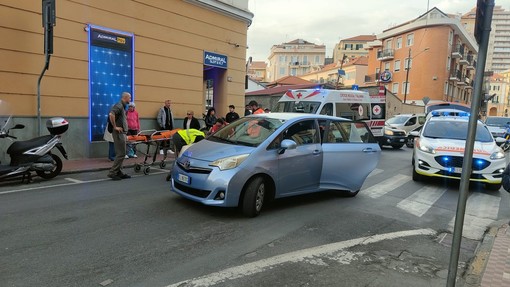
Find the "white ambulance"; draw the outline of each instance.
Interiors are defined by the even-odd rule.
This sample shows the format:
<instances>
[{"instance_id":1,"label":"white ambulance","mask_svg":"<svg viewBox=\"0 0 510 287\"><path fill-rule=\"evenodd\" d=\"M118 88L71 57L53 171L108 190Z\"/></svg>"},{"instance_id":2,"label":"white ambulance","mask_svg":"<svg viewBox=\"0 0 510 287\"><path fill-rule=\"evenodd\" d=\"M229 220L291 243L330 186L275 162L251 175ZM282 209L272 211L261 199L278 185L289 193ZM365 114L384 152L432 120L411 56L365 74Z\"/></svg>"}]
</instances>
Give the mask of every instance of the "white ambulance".
<instances>
[{"instance_id":1,"label":"white ambulance","mask_svg":"<svg viewBox=\"0 0 510 287\"><path fill-rule=\"evenodd\" d=\"M366 122L375 137L382 137L385 123L385 113L386 95L369 95L369 93L364 91L350 90L304 89L303 89L301 90L289 90L282 96L278 102L275 112L299 112L328 115L362 121Z\"/></svg>"}]
</instances>

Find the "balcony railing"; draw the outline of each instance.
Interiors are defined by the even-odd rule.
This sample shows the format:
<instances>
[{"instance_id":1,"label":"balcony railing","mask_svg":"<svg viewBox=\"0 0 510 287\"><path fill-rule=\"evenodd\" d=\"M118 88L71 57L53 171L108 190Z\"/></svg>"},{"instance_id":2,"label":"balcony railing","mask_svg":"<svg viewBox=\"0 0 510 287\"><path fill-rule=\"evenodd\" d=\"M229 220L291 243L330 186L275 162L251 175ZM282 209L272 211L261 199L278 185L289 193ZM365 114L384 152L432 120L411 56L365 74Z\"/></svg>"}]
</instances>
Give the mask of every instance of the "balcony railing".
<instances>
[{"instance_id":1,"label":"balcony railing","mask_svg":"<svg viewBox=\"0 0 510 287\"><path fill-rule=\"evenodd\" d=\"M454 47L452 51L452 58L462 58L464 54L464 45L458 45Z\"/></svg>"},{"instance_id":2,"label":"balcony railing","mask_svg":"<svg viewBox=\"0 0 510 287\"><path fill-rule=\"evenodd\" d=\"M394 49L383 49L385 50L378 51L377 55L377 59L380 60L389 60L394 58Z\"/></svg>"},{"instance_id":3,"label":"balcony railing","mask_svg":"<svg viewBox=\"0 0 510 287\"><path fill-rule=\"evenodd\" d=\"M472 70L476 69L476 62L475 57L471 54L470 53L467 57L467 62L468 62L466 67L468 70Z\"/></svg>"},{"instance_id":4,"label":"balcony railing","mask_svg":"<svg viewBox=\"0 0 510 287\"><path fill-rule=\"evenodd\" d=\"M454 70L456 71L452 71L452 73L450 75L450 80L455 81L460 81L462 77L462 74L460 70Z\"/></svg>"}]
</instances>

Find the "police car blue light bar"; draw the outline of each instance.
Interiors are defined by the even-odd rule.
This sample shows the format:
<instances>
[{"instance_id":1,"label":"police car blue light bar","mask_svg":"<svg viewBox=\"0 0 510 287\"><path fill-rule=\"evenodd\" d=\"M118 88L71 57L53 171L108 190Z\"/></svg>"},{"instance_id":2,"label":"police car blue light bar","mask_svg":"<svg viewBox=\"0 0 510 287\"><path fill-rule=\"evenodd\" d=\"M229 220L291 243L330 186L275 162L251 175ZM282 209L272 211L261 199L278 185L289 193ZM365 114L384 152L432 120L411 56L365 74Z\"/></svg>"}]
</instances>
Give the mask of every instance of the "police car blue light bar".
<instances>
[{"instance_id":1,"label":"police car blue light bar","mask_svg":"<svg viewBox=\"0 0 510 287\"><path fill-rule=\"evenodd\" d=\"M454 110L450 111L432 111L431 113L432 117L436 117L443 116L448 117L446 116L457 117L469 117L470 115L470 113L461 111L457 111Z\"/></svg>"}]
</instances>

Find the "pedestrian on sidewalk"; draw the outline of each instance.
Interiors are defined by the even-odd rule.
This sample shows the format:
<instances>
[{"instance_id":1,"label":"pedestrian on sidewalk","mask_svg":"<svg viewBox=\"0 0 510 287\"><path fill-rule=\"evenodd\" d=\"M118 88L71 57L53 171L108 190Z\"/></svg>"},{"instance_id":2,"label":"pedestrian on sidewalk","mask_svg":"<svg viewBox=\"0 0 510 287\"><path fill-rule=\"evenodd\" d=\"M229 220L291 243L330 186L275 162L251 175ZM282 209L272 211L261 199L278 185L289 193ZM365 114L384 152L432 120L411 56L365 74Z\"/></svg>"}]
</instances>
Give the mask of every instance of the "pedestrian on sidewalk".
<instances>
[{"instance_id":1,"label":"pedestrian on sidewalk","mask_svg":"<svg viewBox=\"0 0 510 287\"><path fill-rule=\"evenodd\" d=\"M211 107L212 108L209 108L206 115L204 121L205 119L206 129L209 130L210 130L215 123L217 119L215 112L215 108Z\"/></svg>"},{"instance_id":2,"label":"pedestrian on sidewalk","mask_svg":"<svg viewBox=\"0 0 510 287\"><path fill-rule=\"evenodd\" d=\"M134 102L130 102L128 106L128 110L126 113L126 115L128 127L127 135L136 135L138 134L140 130L140 126L139 115L135 108L136 106ZM130 158L137 158L136 152L136 148L133 144L128 144L127 147L127 154L126 156Z\"/></svg>"},{"instance_id":3,"label":"pedestrian on sidewalk","mask_svg":"<svg viewBox=\"0 0 510 287\"><path fill-rule=\"evenodd\" d=\"M103 138L107 143L108 141L108 158L110 161L114 161L116 156L115 154L114 143L112 133L111 134L108 130L108 125L105 129L104 135Z\"/></svg>"},{"instance_id":4,"label":"pedestrian on sidewalk","mask_svg":"<svg viewBox=\"0 0 510 287\"><path fill-rule=\"evenodd\" d=\"M235 121L240 118L239 114L235 112L235 107L234 105L230 105L229 108L229 114L228 112L225 118L226 122L230 124L231 123Z\"/></svg>"},{"instance_id":5,"label":"pedestrian on sidewalk","mask_svg":"<svg viewBox=\"0 0 510 287\"><path fill-rule=\"evenodd\" d=\"M252 111L250 106L248 105L245 106L245 111L244 116L248 116L252 114Z\"/></svg>"},{"instance_id":6,"label":"pedestrian on sidewalk","mask_svg":"<svg viewBox=\"0 0 510 287\"><path fill-rule=\"evenodd\" d=\"M160 129L163 130L173 130L175 125L174 124L174 119L171 108L171 100L166 100L163 107L159 110L157 117L157 121Z\"/></svg>"},{"instance_id":7,"label":"pedestrian on sidewalk","mask_svg":"<svg viewBox=\"0 0 510 287\"><path fill-rule=\"evenodd\" d=\"M115 158L113 165L107 176L114 180L118 180L130 178L130 176L122 172L122 168L123 164L126 154L126 143L127 145L126 135L128 128L126 114L126 108L131 100L131 95L127 92L123 92L121 98L121 100L111 108L109 115L109 121L113 128L112 134L114 143L116 157Z\"/></svg>"},{"instance_id":8,"label":"pedestrian on sidewalk","mask_svg":"<svg viewBox=\"0 0 510 287\"><path fill-rule=\"evenodd\" d=\"M183 122L183 129L193 129L200 130L200 124L198 120L194 116L194 112L190 110L188 112L187 110L187 115L184 119Z\"/></svg>"},{"instance_id":9,"label":"pedestrian on sidewalk","mask_svg":"<svg viewBox=\"0 0 510 287\"><path fill-rule=\"evenodd\" d=\"M248 105L249 105L252 111L252 114L263 114L264 112L264 110L263 109L259 107L259 105L256 101L252 100L253 101L250 101Z\"/></svg>"}]
</instances>

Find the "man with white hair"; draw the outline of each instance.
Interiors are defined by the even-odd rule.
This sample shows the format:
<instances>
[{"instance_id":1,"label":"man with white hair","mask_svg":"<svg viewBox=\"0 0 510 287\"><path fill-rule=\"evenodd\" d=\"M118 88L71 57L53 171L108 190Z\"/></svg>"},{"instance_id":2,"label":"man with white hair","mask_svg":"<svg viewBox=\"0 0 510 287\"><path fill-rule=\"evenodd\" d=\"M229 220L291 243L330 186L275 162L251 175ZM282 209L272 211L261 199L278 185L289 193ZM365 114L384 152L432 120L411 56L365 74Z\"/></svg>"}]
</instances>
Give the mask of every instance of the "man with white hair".
<instances>
[{"instance_id":1,"label":"man with white hair","mask_svg":"<svg viewBox=\"0 0 510 287\"><path fill-rule=\"evenodd\" d=\"M126 135L128 128L126 113L126 109L127 105L131 102L131 95L127 92L123 92L121 98L121 100L112 107L109 116L109 121L113 128L112 134L114 143L115 155L116 153L115 159L113 165L107 176L114 180L118 180L130 178L130 176L122 172L122 167L126 154L126 144L127 140Z\"/></svg>"}]
</instances>

